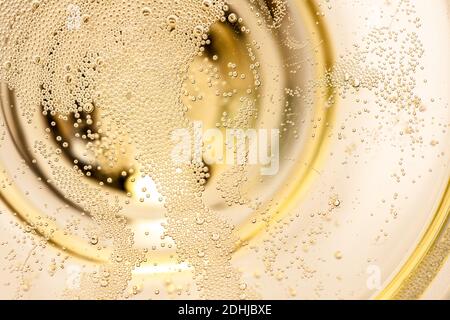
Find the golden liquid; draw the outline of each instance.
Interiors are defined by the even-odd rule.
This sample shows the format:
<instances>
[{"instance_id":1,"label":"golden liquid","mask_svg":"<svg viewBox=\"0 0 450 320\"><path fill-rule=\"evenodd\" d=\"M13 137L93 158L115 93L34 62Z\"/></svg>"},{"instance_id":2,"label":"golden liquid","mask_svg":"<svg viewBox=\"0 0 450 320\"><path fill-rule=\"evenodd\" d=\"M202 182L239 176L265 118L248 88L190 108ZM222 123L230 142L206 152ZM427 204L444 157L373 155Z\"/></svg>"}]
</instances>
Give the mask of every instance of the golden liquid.
<instances>
[{"instance_id":1,"label":"golden liquid","mask_svg":"<svg viewBox=\"0 0 450 320\"><path fill-rule=\"evenodd\" d=\"M448 93L436 80L441 76L448 87L448 74L432 63L446 52L434 52L435 60L422 54L439 45L439 39L424 39L423 33L445 22L445 17L432 21L439 8L431 9L416 20L421 4L410 1L361 7L361 18L343 22L350 8L333 1L254 1L221 2L187 1L125 5L118 1L104 6L83 4L75 7L61 1L36 1L24 7L3 5L1 19L13 30L0 29L7 48L2 51L2 201L2 224L7 232L2 237L4 298L233 298L380 298L419 297L430 284L412 280L413 271L421 268L414 264L400 288L394 275L402 275L404 262L425 247L441 266L448 253L447 203L449 126ZM170 131L188 127L200 120L205 128L280 129L280 169L275 176L261 176L259 166L202 165L177 167L170 162ZM41 38L29 39L26 34L40 21L49 21L40 29ZM41 291L42 283L51 283L52 291ZM25 44L15 54L16 38ZM446 289L436 289L438 298Z\"/></svg>"}]
</instances>

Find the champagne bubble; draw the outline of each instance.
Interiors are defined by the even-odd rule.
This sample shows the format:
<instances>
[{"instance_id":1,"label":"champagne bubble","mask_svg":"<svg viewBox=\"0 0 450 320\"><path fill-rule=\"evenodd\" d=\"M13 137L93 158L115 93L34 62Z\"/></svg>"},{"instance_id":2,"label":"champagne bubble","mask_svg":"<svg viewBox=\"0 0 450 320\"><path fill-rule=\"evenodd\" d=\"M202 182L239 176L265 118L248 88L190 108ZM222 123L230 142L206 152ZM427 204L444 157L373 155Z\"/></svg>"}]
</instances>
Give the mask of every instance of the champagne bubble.
<instances>
[{"instance_id":1,"label":"champagne bubble","mask_svg":"<svg viewBox=\"0 0 450 320\"><path fill-rule=\"evenodd\" d=\"M228 15L228 21L231 23L235 23L237 20L237 15L234 13L232 13Z\"/></svg>"}]
</instances>

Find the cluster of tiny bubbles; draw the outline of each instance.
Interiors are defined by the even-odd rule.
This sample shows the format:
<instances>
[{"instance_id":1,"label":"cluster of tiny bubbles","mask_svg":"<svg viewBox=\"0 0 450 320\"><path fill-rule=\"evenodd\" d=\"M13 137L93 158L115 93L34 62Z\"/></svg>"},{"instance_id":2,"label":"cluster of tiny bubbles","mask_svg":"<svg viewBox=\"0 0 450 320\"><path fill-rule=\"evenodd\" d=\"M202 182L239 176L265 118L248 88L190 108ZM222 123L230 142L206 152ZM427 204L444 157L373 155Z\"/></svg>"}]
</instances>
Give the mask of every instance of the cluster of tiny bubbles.
<instances>
[{"instance_id":1,"label":"cluster of tiny bubbles","mask_svg":"<svg viewBox=\"0 0 450 320\"><path fill-rule=\"evenodd\" d=\"M316 213L310 215L311 219L319 215L322 219L318 221L317 225L311 225L302 229L294 234L289 234L286 230L295 225L303 216L301 213L297 212L276 221L274 224L267 224L266 231L262 246L257 251L262 253L262 260L264 264L264 270L266 274L274 278L278 281L282 281L286 280L286 274L291 268L299 272L299 279L310 279L317 275L317 269L303 258L303 254L312 249L321 238L327 238L330 234L324 230L323 223L329 221L333 215L337 215L338 211L341 206L341 201L337 194L332 194L328 199L327 206ZM342 254L336 251L334 255L337 260L342 259ZM284 254L288 254L289 258L285 260L278 258ZM292 282L291 286L296 286Z\"/></svg>"},{"instance_id":2,"label":"cluster of tiny bubbles","mask_svg":"<svg viewBox=\"0 0 450 320\"><path fill-rule=\"evenodd\" d=\"M439 270L439 266L445 261L445 258L450 250L450 230L446 229L435 246L430 251L423 261L410 277L406 280L406 284L402 287L396 298L400 300L414 300L419 299L427 288L429 284L430 279L433 279L437 274Z\"/></svg>"},{"instance_id":3,"label":"cluster of tiny bubbles","mask_svg":"<svg viewBox=\"0 0 450 320\"><path fill-rule=\"evenodd\" d=\"M422 67L421 62L424 52L423 44L414 30L409 24L419 27L416 23L417 19L412 19L407 22L401 22L397 25L373 28L369 32L358 44L354 44L353 48L342 54L330 70L327 70L322 78L318 80L311 81L306 88L286 88L286 94L302 98L306 97L308 92L315 92L326 97L326 107L332 107L338 98L346 99L355 98L356 102L364 105L364 110L350 116L341 123L341 132L337 132L340 141L345 137L346 122L350 122L355 117L365 116L369 114L375 117L379 125L378 130L387 127L392 127L396 118L408 124L400 133L399 137L394 137L390 134L390 130L381 131L374 137L377 141L362 139L361 141L369 147L376 142L380 143L387 140L394 144L405 143L412 149L424 144L420 134L420 128L423 124L423 119L421 115L425 110L420 97L415 94L415 90L417 83L416 74ZM415 14L414 8L409 1L403 1L399 10L407 16ZM363 92L369 92L373 102L374 108L368 109L368 99L361 100L358 95ZM316 118L314 126L318 126L320 120ZM313 100L304 100L308 104L312 104ZM360 128L363 133L365 128Z\"/></svg>"},{"instance_id":4,"label":"cluster of tiny bubbles","mask_svg":"<svg viewBox=\"0 0 450 320\"><path fill-rule=\"evenodd\" d=\"M75 298L115 299L122 294L131 278L131 271L145 260L143 253L133 248L133 235L121 213L122 208L117 198L113 199L102 187L103 183L93 186L82 179L97 167L98 158L105 157L111 166L116 163L131 149L139 168L137 174L151 177L165 201L167 224L167 234L176 241L178 258L194 267L196 284L202 295L208 298L255 298L255 293L247 285L243 288L239 273L231 265L231 255L238 240L234 227L219 217L217 213L206 207L202 199L205 181L209 176L208 169L204 163L194 163L177 166L171 160L170 134L177 128L191 128L190 121L185 115L186 109L181 100L183 80L193 59L204 51L211 24L226 20L231 23L242 21L229 9L224 0L171 0L139 1L116 0L105 3L98 1L36 0L29 2L0 3L0 78L13 89L24 116L29 124L38 113L53 119L45 132L50 133L59 121L68 123L76 129L86 124L95 128L85 133L74 130L74 137L94 159L83 167L83 159L74 159L74 166L69 171L60 160L62 149L49 146L47 141L35 140L33 152L47 161L52 173L47 182L53 185L91 217L114 246L109 261L99 271L83 276L81 289L69 293ZM250 117L255 116L255 102L247 97L241 101L241 111L232 126L247 125ZM70 144L58 135L56 139L62 148L68 148ZM256 61L253 71L257 88L260 84ZM91 236L89 241L92 246L98 245L98 236ZM107 177L106 182L113 183L113 177Z\"/></svg>"},{"instance_id":5,"label":"cluster of tiny bubbles","mask_svg":"<svg viewBox=\"0 0 450 320\"><path fill-rule=\"evenodd\" d=\"M224 172L219 180L216 188L225 202L228 206L232 206L233 204L237 204L242 205L247 204L249 200L243 188L248 179L246 170L246 166L240 165L238 166L234 166L229 170Z\"/></svg>"},{"instance_id":6,"label":"cluster of tiny bubbles","mask_svg":"<svg viewBox=\"0 0 450 320\"><path fill-rule=\"evenodd\" d=\"M258 24L265 24L267 28L272 29L278 29L282 24L284 19L288 13L288 8L286 0L275 0L265 1L253 0L249 0L251 5L251 9L257 11L257 17L261 19L258 20Z\"/></svg>"},{"instance_id":7,"label":"cluster of tiny bubbles","mask_svg":"<svg viewBox=\"0 0 450 320\"><path fill-rule=\"evenodd\" d=\"M42 157L48 161L53 171L52 180L47 182L54 186L64 194L66 198L77 204L85 213L89 215L100 229L105 238L110 239L113 245L110 259L107 264L102 265L99 272L103 277L98 279L98 273L89 273L82 277L80 289L71 290L67 291L68 296L83 299L117 299L121 295L131 277L131 267L137 266L145 259L143 253L133 247L133 233L126 225L126 221L120 214L121 209L117 197L112 199L104 192L100 186L93 186L82 180L82 172L78 169L69 170L58 160L59 156L56 151L43 142L38 140L34 148L39 151ZM89 241L94 247L98 242L98 235L91 235Z\"/></svg>"}]
</instances>

